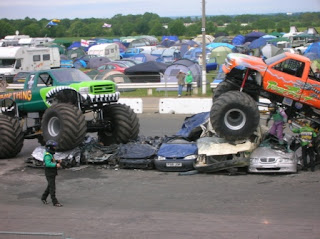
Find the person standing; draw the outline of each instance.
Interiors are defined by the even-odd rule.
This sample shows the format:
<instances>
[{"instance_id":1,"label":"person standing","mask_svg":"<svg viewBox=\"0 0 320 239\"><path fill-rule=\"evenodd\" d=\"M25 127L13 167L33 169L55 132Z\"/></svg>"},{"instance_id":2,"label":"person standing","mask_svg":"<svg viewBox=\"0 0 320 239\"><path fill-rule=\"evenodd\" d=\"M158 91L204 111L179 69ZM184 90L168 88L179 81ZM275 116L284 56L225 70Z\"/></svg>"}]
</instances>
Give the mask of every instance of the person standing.
<instances>
[{"instance_id":1,"label":"person standing","mask_svg":"<svg viewBox=\"0 0 320 239\"><path fill-rule=\"evenodd\" d=\"M299 135L300 142L302 149L302 154L303 166L302 170L307 171L308 166L307 161L308 156L309 156L310 162L310 166L312 173L315 169L315 160L314 147L313 147L315 139L317 136L314 129L308 125L308 121L304 120L301 123L301 128L295 127L292 126L292 121L290 120L287 122L289 123L289 127L293 133L298 133Z\"/></svg>"},{"instance_id":2,"label":"person standing","mask_svg":"<svg viewBox=\"0 0 320 239\"><path fill-rule=\"evenodd\" d=\"M181 69L177 75L178 91L178 97L181 97L183 88L185 84L185 74Z\"/></svg>"},{"instance_id":3,"label":"person standing","mask_svg":"<svg viewBox=\"0 0 320 239\"><path fill-rule=\"evenodd\" d=\"M190 70L189 72L188 70L186 77L185 76L185 81L187 85L187 91L186 95L190 95L191 96L192 87L193 77Z\"/></svg>"},{"instance_id":4,"label":"person standing","mask_svg":"<svg viewBox=\"0 0 320 239\"><path fill-rule=\"evenodd\" d=\"M288 117L283 108L279 107L274 103L270 103L268 106L268 110L270 113L270 114L266 122L266 126L268 126L268 124L271 118L273 119L273 124L269 131L269 134L276 136L278 138L279 142L280 145L284 144L283 137L283 129L284 125L287 121Z\"/></svg>"},{"instance_id":5,"label":"person standing","mask_svg":"<svg viewBox=\"0 0 320 239\"><path fill-rule=\"evenodd\" d=\"M56 161L54 157L58 143L52 140L48 140L46 143L46 151L44 155L44 160L45 174L47 182L47 187L42 195L41 200L44 204L48 204L47 199L48 195L50 194L53 205L54 206L59 207L63 206L59 202L56 197L56 190L55 181L57 173L57 169L62 167L61 166L60 161Z\"/></svg>"}]
</instances>

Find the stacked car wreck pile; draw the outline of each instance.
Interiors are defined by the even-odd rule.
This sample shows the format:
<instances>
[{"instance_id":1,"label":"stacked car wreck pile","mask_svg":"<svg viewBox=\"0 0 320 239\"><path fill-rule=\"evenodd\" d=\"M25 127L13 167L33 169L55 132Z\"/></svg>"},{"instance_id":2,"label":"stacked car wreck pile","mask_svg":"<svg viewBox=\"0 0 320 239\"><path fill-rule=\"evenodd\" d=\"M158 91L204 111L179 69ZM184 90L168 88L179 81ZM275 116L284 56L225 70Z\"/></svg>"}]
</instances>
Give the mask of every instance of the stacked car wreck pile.
<instances>
[{"instance_id":1,"label":"stacked car wreck pile","mask_svg":"<svg viewBox=\"0 0 320 239\"><path fill-rule=\"evenodd\" d=\"M114 144L107 146L103 146L95 137L87 137L85 141L78 147L72 150L57 153L56 158L61 159L65 168L76 167L84 164L101 165L109 169L155 169L160 171L175 172L185 172L189 171L196 172L209 173L221 171L229 173L260 172L284 172L288 173L297 172L297 158L290 148L292 137L284 138L288 144L283 148L279 148L277 140L273 138L265 138L267 128L259 126L252 136L247 140L239 140L235 143L231 143L222 138L219 138L210 127L209 112L205 112L186 118L184 123L181 128L175 135L168 137L146 137L140 136L137 140L124 144ZM33 151L32 157L27 160L28 165L34 167L42 167L42 161L44 152L44 148L40 146Z\"/></svg>"}]
</instances>

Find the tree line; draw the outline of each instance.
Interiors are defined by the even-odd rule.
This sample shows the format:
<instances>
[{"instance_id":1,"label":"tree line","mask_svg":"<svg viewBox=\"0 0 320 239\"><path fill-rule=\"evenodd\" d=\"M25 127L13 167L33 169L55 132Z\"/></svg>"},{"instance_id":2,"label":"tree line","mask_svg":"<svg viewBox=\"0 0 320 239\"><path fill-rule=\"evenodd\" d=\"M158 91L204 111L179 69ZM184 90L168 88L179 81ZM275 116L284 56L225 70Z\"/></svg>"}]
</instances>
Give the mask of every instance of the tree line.
<instances>
[{"instance_id":1,"label":"tree line","mask_svg":"<svg viewBox=\"0 0 320 239\"><path fill-rule=\"evenodd\" d=\"M7 35L14 35L17 30L22 35L29 35L32 37L44 37L44 36L56 38L79 37L104 37L108 38L141 35L151 35L155 36L172 35L188 37L192 37L201 34L202 22L201 17L161 17L156 14L147 12L142 15L126 15L118 14L110 18L62 19L58 25L50 27L46 27L48 23L51 19L44 18L39 20L32 18L18 19L12 20L4 18L0 20L0 39ZM231 16L227 15L213 16L206 16L206 34L214 35L220 32L224 32L230 35L245 34L254 30L259 30L267 33L272 31L283 32L288 32L291 26L295 26L304 30L309 27L320 27L320 12L308 12L302 13L286 14L282 13L276 14L248 14ZM111 24L112 28L102 28L103 23Z\"/></svg>"}]
</instances>

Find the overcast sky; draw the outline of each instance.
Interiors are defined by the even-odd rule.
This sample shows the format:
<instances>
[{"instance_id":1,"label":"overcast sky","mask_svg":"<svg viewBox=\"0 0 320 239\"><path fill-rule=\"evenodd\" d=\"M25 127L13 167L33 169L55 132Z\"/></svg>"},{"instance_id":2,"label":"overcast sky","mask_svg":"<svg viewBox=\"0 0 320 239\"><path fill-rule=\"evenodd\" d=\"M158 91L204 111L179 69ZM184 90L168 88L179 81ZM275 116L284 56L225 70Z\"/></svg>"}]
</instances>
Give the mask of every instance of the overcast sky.
<instances>
[{"instance_id":1,"label":"overcast sky","mask_svg":"<svg viewBox=\"0 0 320 239\"><path fill-rule=\"evenodd\" d=\"M158 14L160 17L183 16L201 16L202 12L202 0L55 0L51 1L43 0L0 0L0 18L17 19L23 19L26 17L39 19L44 18L48 19L59 18L67 18L71 19L78 18L111 18L117 14L127 15L131 14L135 15L147 12ZM320 0L218 0L206 0L206 15L231 15L252 14L298 12L320 12Z\"/></svg>"}]
</instances>

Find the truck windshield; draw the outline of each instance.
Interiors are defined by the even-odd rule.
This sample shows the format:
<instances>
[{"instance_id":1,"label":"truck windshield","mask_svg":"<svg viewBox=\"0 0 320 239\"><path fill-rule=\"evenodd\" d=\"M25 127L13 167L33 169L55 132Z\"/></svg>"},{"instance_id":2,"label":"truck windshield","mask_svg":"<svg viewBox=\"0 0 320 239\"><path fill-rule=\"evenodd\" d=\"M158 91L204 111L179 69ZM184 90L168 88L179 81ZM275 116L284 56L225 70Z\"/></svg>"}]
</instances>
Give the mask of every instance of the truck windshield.
<instances>
[{"instance_id":1,"label":"truck windshield","mask_svg":"<svg viewBox=\"0 0 320 239\"><path fill-rule=\"evenodd\" d=\"M16 59L0 59L0 68L13 68L15 63Z\"/></svg>"},{"instance_id":2,"label":"truck windshield","mask_svg":"<svg viewBox=\"0 0 320 239\"><path fill-rule=\"evenodd\" d=\"M52 71L52 73L58 81L63 83L64 82L66 83L73 82L92 81L92 79L87 75L81 71L77 69L66 69L62 70Z\"/></svg>"},{"instance_id":3,"label":"truck windshield","mask_svg":"<svg viewBox=\"0 0 320 239\"><path fill-rule=\"evenodd\" d=\"M265 62L268 66L269 65L282 59L286 57L285 53L281 53L281 54L276 55L265 60Z\"/></svg>"}]
</instances>

